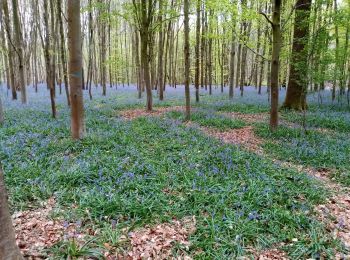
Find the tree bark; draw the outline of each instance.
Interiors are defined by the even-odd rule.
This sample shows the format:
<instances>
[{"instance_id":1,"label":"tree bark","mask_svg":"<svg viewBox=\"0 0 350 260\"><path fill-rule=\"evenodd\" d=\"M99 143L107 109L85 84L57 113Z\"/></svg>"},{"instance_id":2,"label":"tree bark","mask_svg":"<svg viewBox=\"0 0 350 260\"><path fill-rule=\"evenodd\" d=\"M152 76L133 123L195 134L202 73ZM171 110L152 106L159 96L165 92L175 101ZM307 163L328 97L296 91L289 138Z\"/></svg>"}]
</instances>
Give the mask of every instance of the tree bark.
<instances>
[{"instance_id":1,"label":"tree bark","mask_svg":"<svg viewBox=\"0 0 350 260\"><path fill-rule=\"evenodd\" d=\"M197 0L196 9L197 16L196 19L196 37L195 56L195 92L196 102L199 102L199 89L200 69L200 31L201 27L200 23L201 5L201 0Z\"/></svg>"},{"instance_id":2,"label":"tree bark","mask_svg":"<svg viewBox=\"0 0 350 260\"><path fill-rule=\"evenodd\" d=\"M82 81L82 61L81 38L80 15L80 0L68 0L67 4L68 14L68 38L69 60L69 80L70 88L71 110L71 131L73 139L79 139L83 138L84 132L84 115Z\"/></svg>"},{"instance_id":3,"label":"tree bark","mask_svg":"<svg viewBox=\"0 0 350 260\"><path fill-rule=\"evenodd\" d=\"M9 16L8 5L7 1L2 1L2 6L4 17L4 23L7 39L8 53L9 73L10 78L9 76L10 81L9 83L11 87L12 94L12 98L13 100L17 100L17 95L15 83L14 64L14 50L13 46L11 29Z\"/></svg>"},{"instance_id":4,"label":"tree bark","mask_svg":"<svg viewBox=\"0 0 350 260\"><path fill-rule=\"evenodd\" d=\"M21 94L21 102L26 105L27 101L26 86L25 79L24 66L25 66L24 62L23 51L23 38L20 23L18 11L18 0L12 0L13 20L16 45L15 51L16 51L18 58L18 64L19 82Z\"/></svg>"},{"instance_id":5,"label":"tree bark","mask_svg":"<svg viewBox=\"0 0 350 260\"><path fill-rule=\"evenodd\" d=\"M4 175L2 171L2 167L0 164L0 226L1 224L0 233L0 259L7 260L19 260L23 258L18 247L16 243L14 228L13 228L11 215L7 200L8 198L5 186Z\"/></svg>"},{"instance_id":6,"label":"tree bark","mask_svg":"<svg viewBox=\"0 0 350 260\"><path fill-rule=\"evenodd\" d=\"M231 47L230 54L230 77L229 94L229 98L232 99L233 99L234 95L234 82L235 64L235 51L234 34L234 28L232 31Z\"/></svg>"},{"instance_id":7,"label":"tree bark","mask_svg":"<svg viewBox=\"0 0 350 260\"><path fill-rule=\"evenodd\" d=\"M190 32L189 23L189 0L184 0L184 48L185 68L185 88L186 108L186 120L190 120L190 92L189 88L190 76L190 54L189 50L190 46L189 39L189 30Z\"/></svg>"},{"instance_id":8,"label":"tree bark","mask_svg":"<svg viewBox=\"0 0 350 260\"><path fill-rule=\"evenodd\" d=\"M280 18L281 0L274 0L274 5L272 25L273 42L272 47L272 51L271 74L271 99L270 122L270 130L275 131L278 126L278 108L279 86L279 59L281 44L281 39Z\"/></svg>"},{"instance_id":9,"label":"tree bark","mask_svg":"<svg viewBox=\"0 0 350 260\"><path fill-rule=\"evenodd\" d=\"M287 109L302 110L307 109L306 99L307 83L308 85L307 74L307 62L308 58L307 47L307 43L309 35L309 19L311 4L311 0L298 0L296 4L295 15L294 33L290 67L289 76L288 86L286 96L283 107Z\"/></svg>"},{"instance_id":10,"label":"tree bark","mask_svg":"<svg viewBox=\"0 0 350 260\"><path fill-rule=\"evenodd\" d=\"M68 86L67 65L65 51L65 42L63 26L62 17L62 10L61 1L63 0L57 0L58 20L59 24L60 38L60 54L61 62L63 70L63 76L67 101L67 105L70 106L69 90Z\"/></svg>"}]
</instances>

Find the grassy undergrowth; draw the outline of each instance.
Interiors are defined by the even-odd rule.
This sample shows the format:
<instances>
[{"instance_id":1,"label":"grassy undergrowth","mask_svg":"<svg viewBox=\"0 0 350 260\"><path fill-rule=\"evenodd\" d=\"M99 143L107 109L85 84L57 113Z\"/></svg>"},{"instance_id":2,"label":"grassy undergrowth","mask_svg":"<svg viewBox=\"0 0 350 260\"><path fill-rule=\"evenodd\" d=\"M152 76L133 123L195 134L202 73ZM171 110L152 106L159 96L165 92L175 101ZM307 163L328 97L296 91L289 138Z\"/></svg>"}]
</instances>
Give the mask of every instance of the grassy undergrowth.
<instances>
[{"instance_id":1,"label":"grassy undergrowth","mask_svg":"<svg viewBox=\"0 0 350 260\"><path fill-rule=\"evenodd\" d=\"M223 115L218 114L214 111L209 110L205 110L201 109L203 110L196 110L191 113L191 121L196 123L202 126L215 128L219 130L224 131L231 129L240 128L244 127L246 125L244 121L236 119L229 118ZM167 117L174 119L179 120L182 122L186 121L185 120L185 115L183 112L177 111L171 111L166 114Z\"/></svg>"},{"instance_id":2,"label":"grassy undergrowth","mask_svg":"<svg viewBox=\"0 0 350 260\"><path fill-rule=\"evenodd\" d=\"M0 131L0 159L3 163L12 209L19 210L38 203L54 195L62 212L58 213L68 221L78 221L99 228L100 232L84 249L84 255L92 254L105 243L118 245L122 228L126 227L130 230L149 224L153 224L187 216L197 216L197 229L190 239L192 244L187 253L198 259L231 259L250 254L250 249L280 248L286 251L292 259L302 259L332 254L340 249L339 245L318 221L313 211L314 205L322 203L329 194L320 183L304 174L283 167L233 145L225 145L201 133L197 128L185 127L182 123L183 115L174 111L164 118L139 118L132 121L115 118L115 112L123 109L141 107L142 103L128 93L103 100L98 99L86 103L86 115L87 135L81 142L74 142L70 139L69 126L69 111L60 104L58 120L51 119L47 105L28 107L9 107L6 111L6 124ZM292 160L317 167L343 167L349 152L347 142L336 137L313 134L304 137L299 130L283 128L271 136L265 126L257 126L259 135L269 140L277 140L277 144L268 141L266 149L282 159ZM235 111L243 113L261 112L266 110L267 105L237 104L225 101L216 101L213 96L197 104L198 111L193 113L192 120L201 125L225 130L245 126L244 122L223 117L212 111ZM83 251L66 244L59 244L51 250L58 257L64 253L79 255ZM178 99L155 104L161 106L182 105ZM117 222L117 229L111 229L111 221ZM318 146L324 147L322 151L316 150Z\"/></svg>"},{"instance_id":3,"label":"grassy undergrowth","mask_svg":"<svg viewBox=\"0 0 350 260\"><path fill-rule=\"evenodd\" d=\"M301 128L292 128L281 125L275 133L271 133L266 125L261 124L257 124L256 131L257 134L267 140L264 146L266 152L276 157L281 160L290 161L295 163L313 167L320 170L324 169L333 170L335 180L341 183L350 186L350 137L348 133L338 132L319 132L315 130L310 130L305 133Z\"/></svg>"}]
</instances>

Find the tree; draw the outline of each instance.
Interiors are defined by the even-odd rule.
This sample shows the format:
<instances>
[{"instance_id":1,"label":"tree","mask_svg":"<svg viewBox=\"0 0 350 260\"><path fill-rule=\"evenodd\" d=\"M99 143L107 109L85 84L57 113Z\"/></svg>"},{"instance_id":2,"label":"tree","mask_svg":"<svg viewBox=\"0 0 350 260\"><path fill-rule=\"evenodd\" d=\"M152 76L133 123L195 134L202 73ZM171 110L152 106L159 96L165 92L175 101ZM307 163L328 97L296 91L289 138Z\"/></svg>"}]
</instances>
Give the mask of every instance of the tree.
<instances>
[{"instance_id":1,"label":"tree","mask_svg":"<svg viewBox=\"0 0 350 260\"><path fill-rule=\"evenodd\" d=\"M273 12L272 21L268 18L266 14L262 13L267 20L272 26L272 34L273 38L272 45L272 49L271 74L271 99L270 120L270 130L275 131L278 126L278 109L279 87L279 71L280 67L279 62L279 58L281 46L281 30L280 26L281 0L274 0L273 7Z\"/></svg>"},{"instance_id":2,"label":"tree","mask_svg":"<svg viewBox=\"0 0 350 260\"><path fill-rule=\"evenodd\" d=\"M14 63L14 51L12 37L9 14L7 1L2 1L2 9L4 17L3 24L4 24L7 38L8 54L9 75L9 80L8 84L10 85L12 92L12 99L15 100L17 99L17 94L15 84ZM0 19L1 23L3 19ZM2 16L2 12L0 12L1 14Z\"/></svg>"},{"instance_id":3,"label":"tree","mask_svg":"<svg viewBox=\"0 0 350 260\"><path fill-rule=\"evenodd\" d=\"M151 59L150 54L150 47L152 31L152 27L154 18L155 6L155 1L149 0L139 0L141 1L133 0L133 4L135 16L136 21L140 35L141 49L140 59L141 61L141 68L143 76L143 80L146 87L146 93L147 97L146 106L147 111L152 111L153 102L152 97L152 87L150 73L151 75L150 67L150 63Z\"/></svg>"},{"instance_id":4,"label":"tree","mask_svg":"<svg viewBox=\"0 0 350 260\"><path fill-rule=\"evenodd\" d=\"M67 5L68 9L68 38L69 60L69 80L70 88L71 110L71 131L73 139L81 139L84 134L84 115L82 81L82 61L81 38L80 13L80 0L68 0Z\"/></svg>"},{"instance_id":5,"label":"tree","mask_svg":"<svg viewBox=\"0 0 350 260\"><path fill-rule=\"evenodd\" d=\"M55 92L55 72L53 64L52 54L51 47L53 30L49 26L49 20L48 1L44 1L44 24L46 32L45 36L44 49L45 60L46 70L46 81L50 91L50 96L52 115L53 118L56 118ZM53 8L53 6L50 7Z\"/></svg>"},{"instance_id":6,"label":"tree","mask_svg":"<svg viewBox=\"0 0 350 260\"><path fill-rule=\"evenodd\" d=\"M4 175L2 171L2 167L0 164L0 226L1 224L0 233L0 259L13 260L19 260L23 258L17 245L16 242L14 229L12 224L12 220L9 207L8 205L6 188L5 187Z\"/></svg>"},{"instance_id":7,"label":"tree","mask_svg":"<svg viewBox=\"0 0 350 260\"><path fill-rule=\"evenodd\" d=\"M307 44L309 37L309 18L311 6L311 0L298 0L295 7L295 18L291 59L289 74L289 78L287 92L283 107L287 109L302 110L307 109L306 99L307 83L308 85L307 77L307 65L308 57Z\"/></svg>"},{"instance_id":8,"label":"tree","mask_svg":"<svg viewBox=\"0 0 350 260\"><path fill-rule=\"evenodd\" d=\"M23 104L27 103L26 88L25 78L24 71L24 66L23 47L23 43L22 32L20 27L20 23L18 11L18 0L12 0L13 20L15 39L16 44L15 50L17 54L18 58L18 64L19 82L21 93L21 101Z\"/></svg>"},{"instance_id":9,"label":"tree","mask_svg":"<svg viewBox=\"0 0 350 260\"><path fill-rule=\"evenodd\" d=\"M67 66L65 51L65 41L63 24L62 19L62 8L61 1L63 0L57 0L58 20L59 24L60 42L59 46L60 46L60 55L63 71L63 75L65 87L65 91L67 100L67 105L70 106L69 90L68 85Z\"/></svg>"},{"instance_id":10,"label":"tree","mask_svg":"<svg viewBox=\"0 0 350 260\"><path fill-rule=\"evenodd\" d=\"M185 68L185 89L186 109L186 120L190 120L190 92L189 88L190 78L190 52L189 47L190 49L189 38L189 0L184 0L184 48Z\"/></svg>"},{"instance_id":11,"label":"tree","mask_svg":"<svg viewBox=\"0 0 350 260\"><path fill-rule=\"evenodd\" d=\"M197 18L196 19L196 36L195 55L195 90L196 102L199 102L199 90L200 70L200 29L201 25L200 21L201 7L201 0L197 0L196 9Z\"/></svg>"}]
</instances>

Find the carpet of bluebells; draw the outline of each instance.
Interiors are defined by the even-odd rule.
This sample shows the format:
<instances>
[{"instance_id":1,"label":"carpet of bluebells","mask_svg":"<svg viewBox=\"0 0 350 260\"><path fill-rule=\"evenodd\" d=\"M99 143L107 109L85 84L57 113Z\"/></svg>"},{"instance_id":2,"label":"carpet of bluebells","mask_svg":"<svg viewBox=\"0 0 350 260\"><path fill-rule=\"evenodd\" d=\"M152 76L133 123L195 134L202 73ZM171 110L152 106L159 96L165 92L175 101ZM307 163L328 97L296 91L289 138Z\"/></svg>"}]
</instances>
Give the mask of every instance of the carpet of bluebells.
<instances>
[{"instance_id":1,"label":"carpet of bluebells","mask_svg":"<svg viewBox=\"0 0 350 260\"><path fill-rule=\"evenodd\" d=\"M49 96L46 86L40 85L38 94L28 87L29 105L21 105L19 101L12 101L3 85L1 93L4 103L6 122L0 130L0 159L3 165L12 210L21 210L38 205L54 195L60 210L56 213L68 221L78 221L84 225L92 225L102 230L87 247L97 249L105 243L111 243L112 236L105 235L112 225L121 232L126 228L130 231L149 224L155 224L194 215L197 220L196 232L190 236L190 248L174 248L174 256L181 250L198 259L231 259L250 254L252 249L278 248L287 252L292 259L316 257L323 255L331 255L342 250L342 246L326 230L324 224L319 222L313 210L314 206L324 201L330 194L318 180L289 168L284 168L265 157L261 157L238 146L223 143L202 133L198 127L184 125L182 112L170 112L166 117L143 117L128 121L117 115L120 110L144 107L145 99L138 100L135 87L121 87L107 89L107 97L102 97L100 89L93 89L93 101L85 94L86 137L77 143L70 139L70 118L64 95L57 92L58 119L51 119ZM334 179L345 185L350 185L350 111L345 101L330 103L329 92L309 94L309 110L305 115L294 112L281 112L282 119L290 122L292 126L282 126L275 134L270 134L265 123L254 123L255 133L266 141L263 146L265 152L275 158L318 168L335 169ZM196 110L193 121L202 126L217 128L221 130L244 127L246 122L224 117L220 112L260 113L269 111L268 94L258 95L254 88L247 87L243 98L236 94L233 102L228 100L227 90L222 94L218 88L211 97L202 89L200 104L192 104ZM178 106L184 103L183 87L167 88L165 101L159 103L154 92L155 106ZM281 101L286 92L281 89ZM118 237L113 237L113 243L118 243ZM305 120L306 130L301 126ZM60 255L60 250L52 251ZM318 127L326 131L317 131Z\"/></svg>"}]
</instances>

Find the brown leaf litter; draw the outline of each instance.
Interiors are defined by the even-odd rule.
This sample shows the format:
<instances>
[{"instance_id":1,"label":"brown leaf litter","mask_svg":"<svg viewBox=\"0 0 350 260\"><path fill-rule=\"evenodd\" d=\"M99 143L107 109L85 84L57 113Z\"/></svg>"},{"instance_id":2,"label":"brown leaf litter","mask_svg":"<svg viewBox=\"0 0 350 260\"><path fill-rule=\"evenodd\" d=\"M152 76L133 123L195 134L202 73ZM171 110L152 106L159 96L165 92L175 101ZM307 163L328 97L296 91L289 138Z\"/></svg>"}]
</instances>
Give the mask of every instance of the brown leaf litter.
<instances>
[{"instance_id":1,"label":"brown leaf litter","mask_svg":"<svg viewBox=\"0 0 350 260\"><path fill-rule=\"evenodd\" d=\"M227 131L222 132L214 129L212 128L201 127L201 130L208 135L216 138L219 139L225 143L240 145L249 150L255 152L259 154L263 152L262 151L261 145L263 141L254 134L254 130L252 126L242 127L244 128L235 129L231 129Z\"/></svg>"},{"instance_id":2,"label":"brown leaf litter","mask_svg":"<svg viewBox=\"0 0 350 260\"><path fill-rule=\"evenodd\" d=\"M327 229L333 234L333 238L337 238L344 243L344 245L350 250L350 199L349 194L342 194L340 195L336 195L330 199L329 198L325 204L318 205L315 210L319 213L320 218L322 222L326 223ZM350 254L348 257L350 258Z\"/></svg>"},{"instance_id":3,"label":"brown leaf litter","mask_svg":"<svg viewBox=\"0 0 350 260\"><path fill-rule=\"evenodd\" d=\"M160 116L167 112L174 111L179 111L184 110L184 107L180 106L172 106L170 107L158 107L152 110L153 111L148 111L144 109L136 109L124 110L120 111L119 115L123 118L128 120L132 120L138 118L138 117L153 116Z\"/></svg>"},{"instance_id":4,"label":"brown leaf litter","mask_svg":"<svg viewBox=\"0 0 350 260\"><path fill-rule=\"evenodd\" d=\"M223 114L234 119L237 119L242 120L248 123L265 122L267 122L269 118L269 114L267 113L260 113L248 114L237 112L224 112L226 113L221 113Z\"/></svg>"},{"instance_id":5,"label":"brown leaf litter","mask_svg":"<svg viewBox=\"0 0 350 260\"><path fill-rule=\"evenodd\" d=\"M260 260L287 260L289 259L286 253L286 252L283 251L278 249L268 249L259 253L255 258L255 259Z\"/></svg>"},{"instance_id":6,"label":"brown leaf litter","mask_svg":"<svg viewBox=\"0 0 350 260\"><path fill-rule=\"evenodd\" d=\"M16 234L16 240L19 247L24 256L34 259L40 258L44 257L43 253L43 249L48 248L52 246L56 243L62 239L64 230L63 225L60 221L48 219L51 212L55 204L54 198L50 198L44 207L32 210L28 210L16 213L13 216L13 223L15 228Z\"/></svg>"},{"instance_id":7,"label":"brown leaf litter","mask_svg":"<svg viewBox=\"0 0 350 260\"><path fill-rule=\"evenodd\" d=\"M170 223L164 223L153 226L148 226L130 233L129 234L131 247L129 252L126 253L122 258L118 255L118 259L131 259L135 260L142 259L153 259L157 260L166 259L172 259L172 251L176 243L187 249L190 245L189 236L196 231L196 222L195 215L191 217L186 217L181 220L174 220ZM193 259L184 253L177 259Z\"/></svg>"},{"instance_id":8,"label":"brown leaf litter","mask_svg":"<svg viewBox=\"0 0 350 260\"><path fill-rule=\"evenodd\" d=\"M51 219L50 216L56 204L55 198L51 197L41 208L32 209L20 212L14 213L12 217L16 235L16 241L23 255L28 259L45 259L49 256L43 252L54 245L58 242L64 240L68 240L74 238L76 242L80 244L84 243L85 234L78 232L82 223L69 223L65 222L61 219Z\"/></svg>"}]
</instances>

